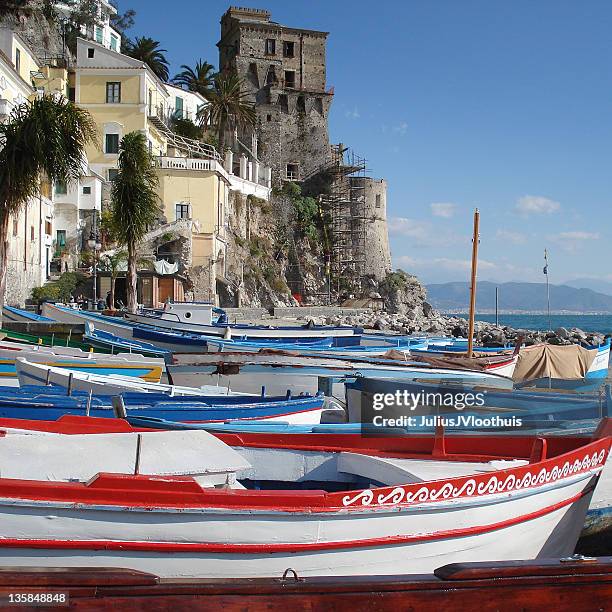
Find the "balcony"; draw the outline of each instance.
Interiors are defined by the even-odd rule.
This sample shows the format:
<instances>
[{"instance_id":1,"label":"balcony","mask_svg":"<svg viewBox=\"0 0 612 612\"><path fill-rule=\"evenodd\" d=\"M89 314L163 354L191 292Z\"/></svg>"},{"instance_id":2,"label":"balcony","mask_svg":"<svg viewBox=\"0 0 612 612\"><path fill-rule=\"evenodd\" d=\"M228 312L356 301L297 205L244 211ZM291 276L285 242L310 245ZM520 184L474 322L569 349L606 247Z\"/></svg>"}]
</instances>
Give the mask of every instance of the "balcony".
<instances>
[{"instance_id":1,"label":"balcony","mask_svg":"<svg viewBox=\"0 0 612 612\"><path fill-rule=\"evenodd\" d=\"M155 158L155 167L160 169L171 170L201 171L212 172L216 172L220 174L229 182L229 176L221 163L213 159L204 159L180 157L172 157L160 156Z\"/></svg>"}]
</instances>

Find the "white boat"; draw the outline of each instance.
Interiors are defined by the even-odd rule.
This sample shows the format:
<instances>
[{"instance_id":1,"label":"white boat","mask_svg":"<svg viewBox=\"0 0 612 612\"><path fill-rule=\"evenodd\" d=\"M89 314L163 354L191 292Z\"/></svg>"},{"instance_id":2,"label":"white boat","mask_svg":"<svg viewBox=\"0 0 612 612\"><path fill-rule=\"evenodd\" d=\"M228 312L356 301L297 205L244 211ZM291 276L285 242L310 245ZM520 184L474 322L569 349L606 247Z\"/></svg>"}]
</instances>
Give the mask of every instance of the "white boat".
<instances>
[{"instance_id":1,"label":"white boat","mask_svg":"<svg viewBox=\"0 0 612 612\"><path fill-rule=\"evenodd\" d=\"M227 352L223 353L177 354L167 368L175 383L186 386L197 386L201 384L221 384L242 392L257 393L264 385L269 393L277 394L291 388L295 393L303 392L313 393L318 391L320 377L335 381L333 395L340 397L344 395L342 380L359 376L430 381L444 380L448 382L468 383L500 388L512 388L512 379L494 372L431 366L427 364L412 362L409 356L402 355L404 360L376 358L350 359L313 357L268 349L251 354ZM517 358L511 356L508 361L499 365L501 371L509 365L511 369Z\"/></svg>"},{"instance_id":2,"label":"white boat","mask_svg":"<svg viewBox=\"0 0 612 612\"><path fill-rule=\"evenodd\" d=\"M219 486L182 475L149 476L106 472L83 482L50 482L48 469L44 479L0 477L0 558L4 565L62 567L127 567L165 577L198 577L227 578L279 576L290 567L300 576L392 575L430 572L443 563L565 557L572 553L595 485L609 453L610 437L594 441L568 440L561 451L532 438L514 438L512 450L502 451L498 440L453 439L454 454L446 454L435 439L389 438L348 440L348 435L309 434L267 443L251 434L217 436L230 442L250 467L238 467L234 455L216 464L214 472L226 478L228 486ZM402 458L388 458L389 444L405 445ZM280 481L286 485L266 490L260 484ZM297 483L297 489L287 489L286 481ZM334 492L320 490L327 481ZM235 482L250 490L231 487Z\"/></svg>"},{"instance_id":3,"label":"white boat","mask_svg":"<svg viewBox=\"0 0 612 612\"><path fill-rule=\"evenodd\" d=\"M0 383L16 378L16 361L19 357L30 362L49 365L59 368L66 368L77 371L104 374L122 374L127 377L141 379L150 382L159 382L161 376L165 369L164 359L152 357L147 357L134 353L120 353L113 355L91 352L86 352L76 348L55 346L51 347L14 342L0 341Z\"/></svg>"},{"instance_id":4,"label":"white boat","mask_svg":"<svg viewBox=\"0 0 612 612\"><path fill-rule=\"evenodd\" d=\"M213 305L195 302L167 302L162 309L144 309L136 313L126 313L125 318L129 321L139 324L153 326L160 329L199 334L226 338L239 337L248 339L293 340L317 338L334 338L338 344L358 344L362 329L346 326L317 326L308 324L301 326L275 326L217 323L213 322Z\"/></svg>"},{"instance_id":5,"label":"white boat","mask_svg":"<svg viewBox=\"0 0 612 612\"><path fill-rule=\"evenodd\" d=\"M95 394L106 395L127 392L163 393L172 396L230 395L240 395L228 388L214 385L204 385L198 388L158 383L150 383L142 379L116 374L105 375L86 372L73 371L40 363L33 363L19 357L16 363L16 374L21 386L30 385L54 385Z\"/></svg>"}]
</instances>

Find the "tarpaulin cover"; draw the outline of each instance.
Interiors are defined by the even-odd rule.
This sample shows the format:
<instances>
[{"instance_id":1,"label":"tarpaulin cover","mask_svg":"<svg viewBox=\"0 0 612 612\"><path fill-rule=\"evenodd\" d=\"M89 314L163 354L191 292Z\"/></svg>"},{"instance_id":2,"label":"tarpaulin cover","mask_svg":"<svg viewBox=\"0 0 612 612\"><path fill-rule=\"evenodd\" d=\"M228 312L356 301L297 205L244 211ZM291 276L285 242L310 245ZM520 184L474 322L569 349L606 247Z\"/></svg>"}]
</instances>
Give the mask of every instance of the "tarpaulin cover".
<instances>
[{"instance_id":1,"label":"tarpaulin cover","mask_svg":"<svg viewBox=\"0 0 612 612\"><path fill-rule=\"evenodd\" d=\"M518 382L540 378L575 379L583 379L598 353L597 349L586 349L578 345L562 345L538 344L529 347L525 347L520 350L518 362L513 375L513 380Z\"/></svg>"}]
</instances>

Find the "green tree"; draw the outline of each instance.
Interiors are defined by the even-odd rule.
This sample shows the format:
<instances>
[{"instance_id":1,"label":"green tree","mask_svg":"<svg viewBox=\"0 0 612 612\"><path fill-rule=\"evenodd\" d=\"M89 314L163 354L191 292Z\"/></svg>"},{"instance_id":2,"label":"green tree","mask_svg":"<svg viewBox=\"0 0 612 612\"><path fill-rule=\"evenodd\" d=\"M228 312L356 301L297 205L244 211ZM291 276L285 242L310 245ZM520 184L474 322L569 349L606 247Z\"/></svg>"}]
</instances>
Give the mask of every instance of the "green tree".
<instances>
[{"instance_id":1,"label":"green tree","mask_svg":"<svg viewBox=\"0 0 612 612\"><path fill-rule=\"evenodd\" d=\"M153 166L153 159L148 151L146 137L140 132L130 132L121 139L118 163L118 172L113 182L111 193L111 204L113 233L119 244L126 246L128 255L127 286L127 307L130 312L135 312L137 308L137 246L142 240L148 229L157 219L160 213L157 193L158 179Z\"/></svg>"},{"instance_id":2,"label":"green tree","mask_svg":"<svg viewBox=\"0 0 612 612\"><path fill-rule=\"evenodd\" d=\"M169 63L164 54L168 51L159 47L160 43L149 37L136 37L134 41L125 41L124 54L141 61L147 64L151 69L162 81L167 82L169 77Z\"/></svg>"},{"instance_id":3,"label":"green tree","mask_svg":"<svg viewBox=\"0 0 612 612\"><path fill-rule=\"evenodd\" d=\"M247 101L248 94L241 91L241 79L234 72L226 72L217 75L214 80L214 87L208 99L208 104L202 107L198 113L201 126L213 125L217 131L219 144L219 152L223 155L225 148L225 134L227 130L255 127L256 115L254 104Z\"/></svg>"},{"instance_id":4,"label":"green tree","mask_svg":"<svg viewBox=\"0 0 612 612\"><path fill-rule=\"evenodd\" d=\"M171 127L174 132L179 135L189 139L198 140L202 139L203 132L202 128L194 123L189 119L180 117L175 114L171 118Z\"/></svg>"},{"instance_id":5,"label":"green tree","mask_svg":"<svg viewBox=\"0 0 612 612\"><path fill-rule=\"evenodd\" d=\"M100 260L100 265L101 269L110 272L110 302L109 306L111 310L115 310L115 294L116 280L124 265L128 259L128 253L125 251L119 251L112 254L104 254Z\"/></svg>"},{"instance_id":6,"label":"green tree","mask_svg":"<svg viewBox=\"0 0 612 612\"><path fill-rule=\"evenodd\" d=\"M97 142L96 125L88 112L65 100L46 95L16 106L13 110L7 123L0 125L0 213L0 304L4 303L8 257L8 236L9 220L11 216L18 215L29 199L39 195L43 176L52 182L68 182L78 179L83 173L83 162L86 146Z\"/></svg>"},{"instance_id":7,"label":"green tree","mask_svg":"<svg viewBox=\"0 0 612 612\"><path fill-rule=\"evenodd\" d=\"M216 75L214 73L214 66L205 61L200 59L193 68L187 65L181 65L181 72L177 73L172 80L173 83L182 87L190 91L198 93L208 100L214 89L214 80Z\"/></svg>"}]
</instances>

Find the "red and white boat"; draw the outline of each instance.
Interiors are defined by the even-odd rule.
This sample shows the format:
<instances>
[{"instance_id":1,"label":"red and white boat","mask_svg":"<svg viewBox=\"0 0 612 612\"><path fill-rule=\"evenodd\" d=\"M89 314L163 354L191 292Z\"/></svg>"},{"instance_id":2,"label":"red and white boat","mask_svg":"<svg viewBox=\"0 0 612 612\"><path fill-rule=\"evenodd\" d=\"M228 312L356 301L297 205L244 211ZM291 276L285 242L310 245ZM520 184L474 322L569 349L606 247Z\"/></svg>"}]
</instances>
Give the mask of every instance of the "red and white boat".
<instances>
[{"instance_id":1,"label":"red and white boat","mask_svg":"<svg viewBox=\"0 0 612 612\"><path fill-rule=\"evenodd\" d=\"M140 475L137 446L133 474L101 473L85 481L50 481L48 468L40 478L0 478L0 558L5 566L91 566L128 567L167 577L233 577L278 576L291 567L301 576L387 575L430 572L442 563L503 560L566 556L572 553L594 488L610 449L610 424L605 421L596 439L561 437L540 438L522 437L413 436L398 438L372 438L351 434L219 434L215 437L230 446L214 464L215 481L185 475ZM47 429L68 433L130 431L130 426L119 421L72 417L46 426L42 422L0 423L9 433L18 424L21 430ZM41 437L18 436L38 443ZM208 456L205 443L201 455Z\"/></svg>"}]
</instances>

